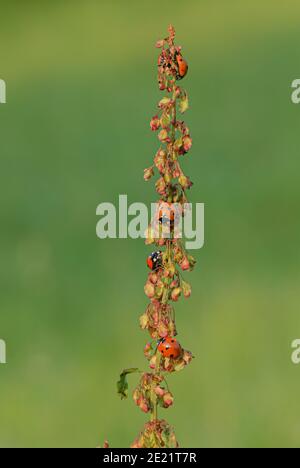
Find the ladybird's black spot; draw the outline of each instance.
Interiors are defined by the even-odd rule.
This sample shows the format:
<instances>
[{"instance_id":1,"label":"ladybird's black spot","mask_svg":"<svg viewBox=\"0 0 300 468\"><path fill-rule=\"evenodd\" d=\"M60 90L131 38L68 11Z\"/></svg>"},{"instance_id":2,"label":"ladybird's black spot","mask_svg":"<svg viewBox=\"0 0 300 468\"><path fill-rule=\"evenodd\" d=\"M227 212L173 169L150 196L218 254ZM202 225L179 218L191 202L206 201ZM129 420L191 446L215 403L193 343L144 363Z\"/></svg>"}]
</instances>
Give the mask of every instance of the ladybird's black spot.
<instances>
[{"instance_id":1,"label":"ladybird's black spot","mask_svg":"<svg viewBox=\"0 0 300 468\"><path fill-rule=\"evenodd\" d=\"M176 340L172 339L171 342L174 343L175 341Z\"/></svg>"},{"instance_id":2,"label":"ladybird's black spot","mask_svg":"<svg viewBox=\"0 0 300 468\"><path fill-rule=\"evenodd\" d=\"M174 354L172 354L171 353L170 358L174 358Z\"/></svg>"}]
</instances>

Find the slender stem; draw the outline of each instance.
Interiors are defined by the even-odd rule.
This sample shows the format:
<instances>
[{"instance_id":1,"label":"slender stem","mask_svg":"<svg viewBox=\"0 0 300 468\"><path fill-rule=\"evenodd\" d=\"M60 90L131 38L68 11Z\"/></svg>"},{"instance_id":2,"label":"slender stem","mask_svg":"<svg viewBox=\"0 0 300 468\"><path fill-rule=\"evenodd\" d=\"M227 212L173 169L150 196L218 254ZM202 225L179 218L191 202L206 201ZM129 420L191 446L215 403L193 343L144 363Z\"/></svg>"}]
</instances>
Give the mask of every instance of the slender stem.
<instances>
[{"instance_id":1,"label":"slender stem","mask_svg":"<svg viewBox=\"0 0 300 468\"><path fill-rule=\"evenodd\" d=\"M151 421L156 421L158 418L158 400L157 396L155 392L156 382L152 382L151 395L152 408L151 413ZM161 355L159 351L157 349L156 354L156 364L153 373L154 376L160 376L160 367Z\"/></svg>"},{"instance_id":2,"label":"slender stem","mask_svg":"<svg viewBox=\"0 0 300 468\"><path fill-rule=\"evenodd\" d=\"M174 145L176 137L176 86L174 83L173 90L173 103L172 122L171 145L170 151L168 155L169 157L169 167L174 165ZM156 421L158 418L158 398L155 391L156 382L152 382L151 395L151 401L152 405L151 414L151 421ZM157 348L156 353L156 361L155 368L153 371L153 376L160 376L160 371L161 355ZM168 240L166 245L167 257L167 262L171 261L172 251L171 240ZM169 297L169 283L164 291L163 297L161 303L163 305L167 304ZM171 192L169 195L171 196Z\"/></svg>"},{"instance_id":3,"label":"slender stem","mask_svg":"<svg viewBox=\"0 0 300 468\"><path fill-rule=\"evenodd\" d=\"M163 377L163 379L166 385L168 391L170 391L168 383L165 377Z\"/></svg>"},{"instance_id":4,"label":"slender stem","mask_svg":"<svg viewBox=\"0 0 300 468\"><path fill-rule=\"evenodd\" d=\"M157 351L156 358L156 364L155 371L155 375L159 376L160 374L160 364L161 356L159 352L160 351ZM158 418L158 399L156 395L155 396L154 414L154 420L157 420Z\"/></svg>"},{"instance_id":5,"label":"slender stem","mask_svg":"<svg viewBox=\"0 0 300 468\"><path fill-rule=\"evenodd\" d=\"M177 103L176 90L176 86L174 83L173 88L173 94L172 98L173 102L173 107L172 126L171 144L172 146L172 163L174 166L174 145L176 137L176 109Z\"/></svg>"}]
</instances>

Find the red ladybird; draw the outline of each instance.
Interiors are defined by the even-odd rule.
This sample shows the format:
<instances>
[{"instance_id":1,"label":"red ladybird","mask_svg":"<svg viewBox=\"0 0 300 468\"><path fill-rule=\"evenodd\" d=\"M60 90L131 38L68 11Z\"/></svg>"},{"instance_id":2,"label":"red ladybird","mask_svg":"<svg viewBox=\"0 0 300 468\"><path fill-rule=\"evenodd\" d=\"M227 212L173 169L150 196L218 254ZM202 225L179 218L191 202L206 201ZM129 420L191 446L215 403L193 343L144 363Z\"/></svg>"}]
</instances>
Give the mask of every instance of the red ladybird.
<instances>
[{"instance_id":1,"label":"red ladybird","mask_svg":"<svg viewBox=\"0 0 300 468\"><path fill-rule=\"evenodd\" d=\"M162 202L161 204L160 202L158 217L160 223L163 224L168 225L170 224L171 228L174 224L175 216L174 210L172 206L172 203Z\"/></svg>"},{"instance_id":2,"label":"red ladybird","mask_svg":"<svg viewBox=\"0 0 300 468\"><path fill-rule=\"evenodd\" d=\"M161 339L159 342L158 349L165 358L177 359L181 356L183 351L180 344L179 343L175 338L169 337L168 337Z\"/></svg>"},{"instance_id":3,"label":"red ladybird","mask_svg":"<svg viewBox=\"0 0 300 468\"><path fill-rule=\"evenodd\" d=\"M185 77L187 73L188 69L188 65L186 61L183 58L181 54L177 54L176 57L176 59L178 67L178 72L177 79L181 79Z\"/></svg>"},{"instance_id":4,"label":"red ladybird","mask_svg":"<svg viewBox=\"0 0 300 468\"><path fill-rule=\"evenodd\" d=\"M160 251L155 251L157 252L153 252L147 259L147 266L152 270L156 270L162 266L162 252Z\"/></svg>"}]
</instances>

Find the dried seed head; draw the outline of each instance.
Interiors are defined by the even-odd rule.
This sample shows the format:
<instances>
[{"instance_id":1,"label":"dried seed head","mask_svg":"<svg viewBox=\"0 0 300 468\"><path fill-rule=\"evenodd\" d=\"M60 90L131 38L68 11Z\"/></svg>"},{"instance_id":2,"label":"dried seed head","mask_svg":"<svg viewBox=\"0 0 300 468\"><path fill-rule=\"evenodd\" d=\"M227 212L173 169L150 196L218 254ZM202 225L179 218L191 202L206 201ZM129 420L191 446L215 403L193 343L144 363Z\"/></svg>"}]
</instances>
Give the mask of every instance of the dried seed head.
<instances>
[{"instance_id":1,"label":"dried seed head","mask_svg":"<svg viewBox=\"0 0 300 468\"><path fill-rule=\"evenodd\" d=\"M173 395L169 392L166 392L163 397L164 407L167 408L173 405L174 399Z\"/></svg>"},{"instance_id":2,"label":"dried seed head","mask_svg":"<svg viewBox=\"0 0 300 468\"><path fill-rule=\"evenodd\" d=\"M145 169L144 170L144 180L147 181L151 179L154 174L153 166L150 167Z\"/></svg>"},{"instance_id":3,"label":"dried seed head","mask_svg":"<svg viewBox=\"0 0 300 468\"><path fill-rule=\"evenodd\" d=\"M176 288L172 290L171 295L171 299L176 302L176 300L177 302L180 296L182 291L180 287L176 287Z\"/></svg>"},{"instance_id":4,"label":"dried seed head","mask_svg":"<svg viewBox=\"0 0 300 468\"><path fill-rule=\"evenodd\" d=\"M180 267L183 271L191 269L190 268L190 264L188 259L185 255L180 263Z\"/></svg>"},{"instance_id":5,"label":"dried seed head","mask_svg":"<svg viewBox=\"0 0 300 468\"><path fill-rule=\"evenodd\" d=\"M131 448L177 448L178 444L173 427L168 424L165 420L155 420L147 423L145 425L141 432L135 440L131 446Z\"/></svg>"},{"instance_id":6,"label":"dried seed head","mask_svg":"<svg viewBox=\"0 0 300 468\"><path fill-rule=\"evenodd\" d=\"M184 281L182 281L181 284L183 293L186 298L190 297L192 289L190 284L188 282Z\"/></svg>"},{"instance_id":7,"label":"dried seed head","mask_svg":"<svg viewBox=\"0 0 300 468\"><path fill-rule=\"evenodd\" d=\"M144 289L146 296L150 297L148 298L153 298L155 295L155 289L153 284L149 282L148 281L145 285Z\"/></svg>"},{"instance_id":8,"label":"dried seed head","mask_svg":"<svg viewBox=\"0 0 300 468\"><path fill-rule=\"evenodd\" d=\"M192 138L189 136L187 135L183 137L183 147L185 152L187 152L191 149L192 145Z\"/></svg>"}]
</instances>

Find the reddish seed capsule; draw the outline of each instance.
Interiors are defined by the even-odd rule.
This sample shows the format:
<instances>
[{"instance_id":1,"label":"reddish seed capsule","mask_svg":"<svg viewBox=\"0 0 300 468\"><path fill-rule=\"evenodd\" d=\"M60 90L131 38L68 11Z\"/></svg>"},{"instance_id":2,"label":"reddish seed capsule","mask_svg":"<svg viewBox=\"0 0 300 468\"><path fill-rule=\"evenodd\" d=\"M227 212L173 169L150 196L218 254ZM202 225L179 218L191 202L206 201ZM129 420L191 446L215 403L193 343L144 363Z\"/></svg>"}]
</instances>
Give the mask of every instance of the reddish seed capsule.
<instances>
[{"instance_id":1,"label":"reddish seed capsule","mask_svg":"<svg viewBox=\"0 0 300 468\"><path fill-rule=\"evenodd\" d=\"M183 351L180 345L176 339L171 337L167 337L160 340L158 347L158 349L164 357L168 358L175 359L179 358L182 354Z\"/></svg>"}]
</instances>

